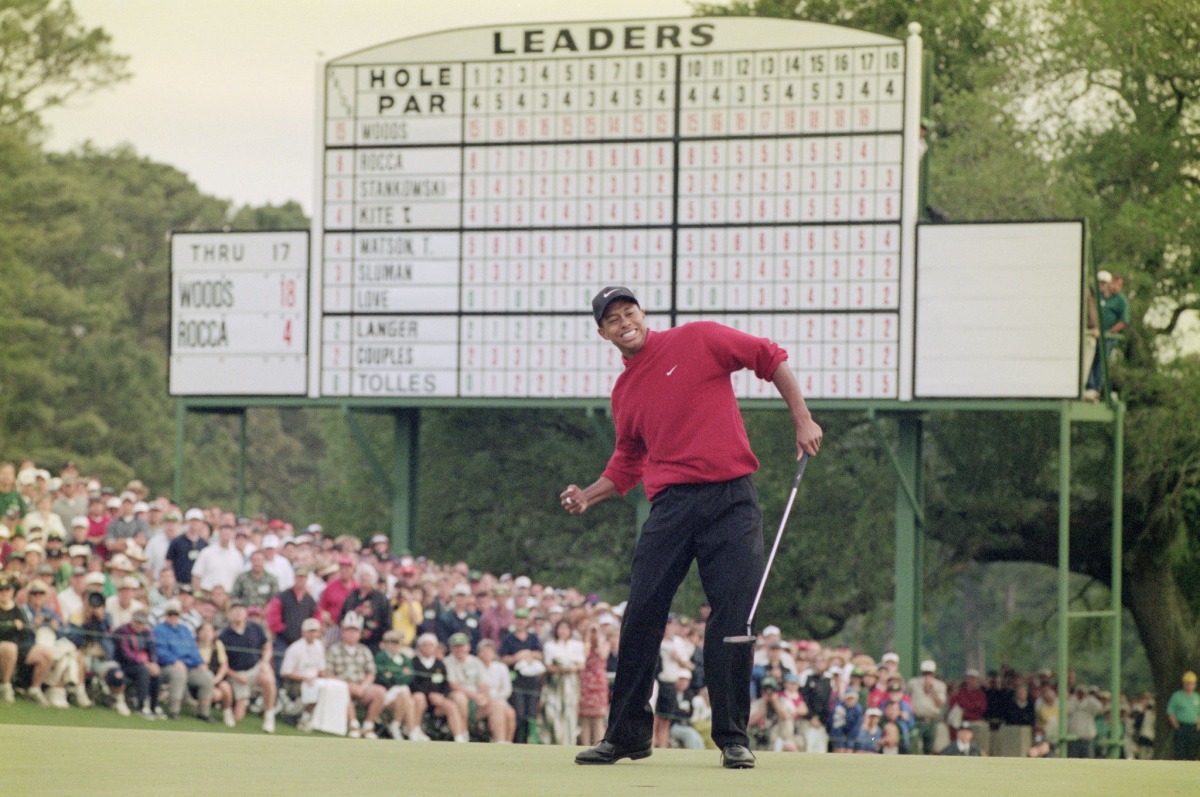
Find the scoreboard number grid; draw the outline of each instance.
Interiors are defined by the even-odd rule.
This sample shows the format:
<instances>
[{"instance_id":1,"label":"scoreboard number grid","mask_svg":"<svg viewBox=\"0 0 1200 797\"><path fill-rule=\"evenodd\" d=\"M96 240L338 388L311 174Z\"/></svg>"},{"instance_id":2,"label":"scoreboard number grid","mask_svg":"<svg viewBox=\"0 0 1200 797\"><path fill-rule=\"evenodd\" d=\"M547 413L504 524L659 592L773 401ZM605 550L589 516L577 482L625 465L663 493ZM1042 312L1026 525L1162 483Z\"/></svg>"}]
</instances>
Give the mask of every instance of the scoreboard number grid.
<instances>
[{"instance_id":1,"label":"scoreboard number grid","mask_svg":"<svg viewBox=\"0 0 1200 797\"><path fill-rule=\"evenodd\" d=\"M785 347L807 397L899 399L904 349L901 249L911 228L900 218L905 171L905 100L915 85L903 42L857 31L772 19L679 20L630 40L631 23L570 24L535 35L518 26L467 29L403 40L332 61L325 67L321 210L317 227L320 362L310 392L323 396L604 398L622 367L617 350L597 337L590 298L604 284L622 284L634 289L655 330L705 318L775 340ZM736 394L745 399L778 397L773 387L743 372L732 377ZM609 46L591 52L598 31L608 30Z\"/></svg>"}]
</instances>

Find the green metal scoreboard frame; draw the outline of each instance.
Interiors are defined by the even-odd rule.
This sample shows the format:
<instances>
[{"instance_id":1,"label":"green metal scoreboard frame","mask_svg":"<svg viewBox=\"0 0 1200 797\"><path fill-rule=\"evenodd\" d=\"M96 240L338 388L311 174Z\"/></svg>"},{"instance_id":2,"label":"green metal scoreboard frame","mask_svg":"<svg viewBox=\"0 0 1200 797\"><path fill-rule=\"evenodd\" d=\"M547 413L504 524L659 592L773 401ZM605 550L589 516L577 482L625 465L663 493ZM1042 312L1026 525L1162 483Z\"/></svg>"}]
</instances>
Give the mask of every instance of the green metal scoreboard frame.
<instances>
[{"instance_id":1,"label":"green metal scoreboard frame","mask_svg":"<svg viewBox=\"0 0 1200 797\"><path fill-rule=\"evenodd\" d=\"M604 403L622 366L618 352L597 337L589 299L604 284L625 284L635 291L655 330L710 318L784 345L806 395L815 399L902 402L912 398L914 296L921 44L824 24L749 17L722 17L473 27L398 40L328 61L319 80L318 193L310 290L309 398L432 403ZM743 402L778 398L773 386L743 372L733 376L735 392Z\"/></svg>"}]
</instances>

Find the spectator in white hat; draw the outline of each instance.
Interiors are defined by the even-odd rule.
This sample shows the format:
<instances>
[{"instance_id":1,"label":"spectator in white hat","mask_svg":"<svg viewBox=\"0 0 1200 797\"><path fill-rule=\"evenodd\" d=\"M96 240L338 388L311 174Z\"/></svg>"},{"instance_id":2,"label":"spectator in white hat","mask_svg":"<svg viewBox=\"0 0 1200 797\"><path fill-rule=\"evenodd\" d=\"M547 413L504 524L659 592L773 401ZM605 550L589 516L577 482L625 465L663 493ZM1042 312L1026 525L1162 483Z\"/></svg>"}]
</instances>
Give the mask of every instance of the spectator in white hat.
<instances>
[{"instance_id":1,"label":"spectator in white hat","mask_svg":"<svg viewBox=\"0 0 1200 797\"><path fill-rule=\"evenodd\" d=\"M937 752L935 748L937 728L944 707L947 701L947 688L945 683L936 676L937 665L931 658L920 662L920 676L912 678L908 683L908 693L911 698L916 725L915 739L921 749L913 751L931 755Z\"/></svg>"},{"instance_id":2,"label":"spectator in white hat","mask_svg":"<svg viewBox=\"0 0 1200 797\"><path fill-rule=\"evenodd\" d=\"M278 582L280 590L286 590L291 588L295 579L294 567L290 561L283 556L279 555L280 539L276 534L266 534L263 538L261 548L264 555L264 570L274 576Z\"/></svg>"},{"instance_id":3,"label":"spectator in white hat","mask_svg":"<svg viewBox=\"0 0 1200 797\"><path fill-rule=\"evenodd\" d=\"M781 642L781 631L778 626L770 625L763 629L761 637L761 645L754 654L753 666L764 667L768 664L768 652L770 644L774 642ZM798 672L794 658L787 646L782 646L780 655L780 659L785 668L793 672Z\"/></svg>"},{"instance_id":4,"label":"spectator in white hat","mask_svg":"<svg viewBox=\"0 0 1200 797\"><path fill-rule=\"evenodd\" d=\"M300 731L309 731L312 713L320 693L318 680L326 674L326 659L320 620L309 617L301 623L301 638L290 644L284 653L280 669L284 687L292 698L301 701L303 712L297 726Z\"/></svg>"},{"instance_id":5,"label":"spectator in white hat","mask_svg":"<svg viewBox=\"0 0 1200 797\"><path fill-rule=\"evenodd\" d=\"M467 584L460 583L453 588L451 594L451 606L438 616L436 628L439 641L448 645L449 637L457 633L465 633L469 639L472 652L476 650L481 635L479 614L471 608L471 591Z\"/></svg>"},{"instance_id":6,"label":"spectator in white hat","mask_svg":"<svg viewBox=\"0 0 1200 797\"><path fill-rule=\"evenodd\" d=\"M341 624L341 640L330 647L326 655L328 676L346 682L351 698L348 708L349 738L376 739L375 724L384 707L385 691L383 687L375 683L376 669L374 657L368 648L360 643L362 628L362 619L352 611L346 615ZM360 705L366 708L365 719L360 728L356 708Z\"/></svg>"},{"instance_id":7,"label":"spectator in white hat","mask_svg":"<svg viewBox=\"0 0 1200 797\"><path fill-rule=\"evenodd\" d=\"M446 719L455 742L469 742L465 719L461 713L458 706L451 698L451 689L445 663L438 655L438 641L435 634L425 632L417 639L417 654L413 661L414 679L410 686L413 697L415 714L420 719L427 711ZM409 735L412 741L428 741L429 739L418 723Z\"/></svg>"},{"instance_id":8,"label":"spectator in white hat","mask_svg":"<svg viewBox=\"0 0 1200 797\"><path fill-rule=\"evenodd\" d=\"M107 599L105 608L112 619L112 627L120 627L129 623L134 612L147 609L145 605L134 597L137 591L141 586L141 582L134 576L126 575L119 579L115 578L117 590L116 594Z\"/></svg>"}]
</instances>

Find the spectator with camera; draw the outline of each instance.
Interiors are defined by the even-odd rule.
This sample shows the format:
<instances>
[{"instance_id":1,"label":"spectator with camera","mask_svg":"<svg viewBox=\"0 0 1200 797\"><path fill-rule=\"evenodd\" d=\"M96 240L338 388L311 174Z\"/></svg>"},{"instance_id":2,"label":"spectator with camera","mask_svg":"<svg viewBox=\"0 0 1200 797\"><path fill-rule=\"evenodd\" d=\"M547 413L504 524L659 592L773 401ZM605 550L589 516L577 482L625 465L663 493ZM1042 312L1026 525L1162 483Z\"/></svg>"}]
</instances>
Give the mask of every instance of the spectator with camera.
<instances>
[{"instance_id":1,"label":"spectator with camera","mask_svg":"<svg viewBox=\"0 0 1200 797\"><path fill-rule=\"evenodd\" d=\"M185 691L190 688L195 690L198 704L197 717L206 722L212 722L211 703L214 676L201 657L192 631L180 622L181 604L177 601L168 601L164 611L164 621L154 627L153 633L158 663L163 669L168 688L168 718L174 720L179 718Z\"/></svg>"},{"instance_id":2,"label":"spectator with camera","mask_svg":"<svg viewBox=\"0 0 1200 797\"><path fill-rule=\"evenodd\" d=\"M773 676L767 675L760 682L760 697L752 702L748 723L748 727L757 743L757 749L777 751L798 752L799 747L795 739L795 703L781 691L780 684Z\"/></svg>"},{"instance_id":3,"label":"spectator with camera","mask_svg":"<svg viewBox=\"0 0 1200 797\"><path fill-rule=\"evenodd\" d=\"M84 673L101 680L113 699L113 710L125 717L131 713L125 698L126 682L125 673L117 662L114 640L115 626L105 608L105 599L102 592L104 580L101 574L89 574L85 579L82 606L69 617L68 635L84 657Z\"/></svg>"}]
</instances>

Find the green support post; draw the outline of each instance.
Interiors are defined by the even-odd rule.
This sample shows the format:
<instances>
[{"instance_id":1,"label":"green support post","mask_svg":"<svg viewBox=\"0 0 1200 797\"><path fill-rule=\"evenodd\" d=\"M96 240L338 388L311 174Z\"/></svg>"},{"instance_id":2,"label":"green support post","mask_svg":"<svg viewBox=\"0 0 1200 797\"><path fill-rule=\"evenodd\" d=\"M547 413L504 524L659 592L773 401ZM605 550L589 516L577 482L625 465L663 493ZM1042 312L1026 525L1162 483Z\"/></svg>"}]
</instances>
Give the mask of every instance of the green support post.
<instances>
[{"instance_id":1,"label":"green support post","mask_svg":"<svg viewBox=\"0 0 1200 797\"><path fill-rule=\"evenodd\" d=\"M1067 728L1066 705L1068 682L1069 628L1069 571L1070 529L1070 475L1071 423L1068 404L1064 402L1060 409L1059 472L1059 541L1057 581L1058 633L1058 757L1066 757L1066 744Z\"/></svg>"},{"instance_id":2,"label":"green support post","mask_svg":"<svg viewBox=\"0 0 1200 797\"><path fill-rule=\"evenodd\" d=\"M184 461L185 425L187 409L183 398L176 398L176 462L174 484L174 501L176 505L183 506Z\"/></svg>"},{"instance_id":3,"label":"green support post","mask_svg":"<svg viewBox=\"0 0 1200 797\"><path fill-rule=\"evenodd\" d=\"M237 483L237 512L239 517L244 517L246 513L245 504L245 493L247 450L247 409L243 408L239 417L239 453Z\"/></svg>"},{"instance_id":4,"label":"green support post","mask_svg":"<svg viewBox=\"0 0 1200 797\"><path fill-rule=\"evenodd\" d=\"M923 425L921 415L905 412L897 417L898 437L898 451L895 461L898 477L895 516L895 649L900 658L901 669L905 677L915 677L920 656L923 567L923 491L921 443Z\"/></svg>"},{"instance_id":5,"label":"green support post","mask_svg":"<svg viewBox=\"0 0 1200 797\"><path fill-rule=\"evenodd\" d=\"M1122 749L1119 731L1121 727L1119 712L1121 689L1122 616L1123 540L1123 466L1124 448L1123 431L1125 404L1119 400L1115 402L1114 436L1112 544L1111 603L1113 612L1112 627L1110 678L1110 690L1112 697L1110 705L1110 747L1107 755L1112 758L1120 758Z\"/></svg>"},{"instance_id":6,"label":"green support post","mask_svg":"<svg viewBox=\"0 0 1200 797\"><path fill-rule=\"evenodd\" d=\"M400 553L411 553L417 520L418 444L419 440L419 408L399 409L393 413L395 454L392 484L391 538L393 551Z\"/></svg>"}]
</instances>

